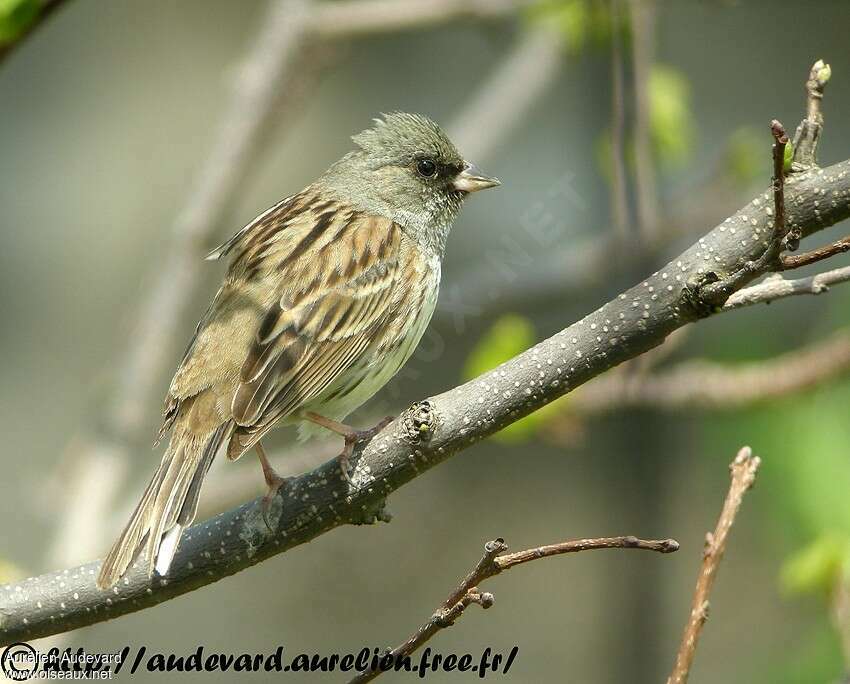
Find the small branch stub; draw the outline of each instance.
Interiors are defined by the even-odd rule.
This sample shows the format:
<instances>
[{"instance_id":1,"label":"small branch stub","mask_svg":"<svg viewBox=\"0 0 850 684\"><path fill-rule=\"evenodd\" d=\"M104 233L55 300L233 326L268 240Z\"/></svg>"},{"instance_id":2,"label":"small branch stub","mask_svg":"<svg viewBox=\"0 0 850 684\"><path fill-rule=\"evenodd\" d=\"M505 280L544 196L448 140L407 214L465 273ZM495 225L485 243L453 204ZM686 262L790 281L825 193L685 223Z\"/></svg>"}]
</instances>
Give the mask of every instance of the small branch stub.
<instances>
[{"instance_id":1,"label":"small branch stub","mask_svg":"<svg viewBox=\"0 0 850 684\"><path fill-rule=\"evenodd\" d=\"M806 116L801 122L796 131L794 139L794 145L793 170L800 171L817 166L817 148L823 125L823 118L821 108L825 86L831 78L831 67L820 59L814 63L811 69L805 86L807 98Z\"/></svg>"},{"instance_id":2,"label":"small branch stub","mask_svg":"<svg viewBox=\"0 0 850 684\"><path fill-rule=\"evenodd\" d=\"M786 147L789 141L784 127L780 121L773 119L770 124L771 132L774 138L773 151L773 174L772 183L774 203L774 232L775 240L783 241L786 248L791 251L795 251L799 246L801 235L799 228L790 231L786 225L785 201L784 196L784 178L785 156Z\"/></svg>"}]
</instances>

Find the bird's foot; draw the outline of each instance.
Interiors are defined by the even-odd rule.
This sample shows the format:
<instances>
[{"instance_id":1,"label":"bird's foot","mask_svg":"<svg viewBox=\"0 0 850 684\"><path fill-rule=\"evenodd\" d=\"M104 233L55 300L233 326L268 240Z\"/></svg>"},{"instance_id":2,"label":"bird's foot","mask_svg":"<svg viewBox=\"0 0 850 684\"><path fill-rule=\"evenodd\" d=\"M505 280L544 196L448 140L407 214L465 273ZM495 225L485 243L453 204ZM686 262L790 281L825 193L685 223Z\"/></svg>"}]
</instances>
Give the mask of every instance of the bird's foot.
<instances>
[{"instance_id":1,"label":"bird's foot","mask_svg":"<svg viewBox=\"0 0 850 684\"><path fill-rule=\"evenodd\" d=\"M387 416L371 428L363 430L356 430L347 426L349 430L342 434L345 440L343 452L338 457L342 474L345 480L350 484L351 480L349 469L350 460L356 446L362 443L370 440L394 420L394 416Z\"/></svg>"},{"instance_id":2,"label":"bird's foot","mask_svg":"<svg viewBox=\"0 0 850 684\"><path fill-rule=\"evenodd\" d=\"M272 470L272 474L265 478L268 489L262 500L262 513L264 521L270 532L274 530L270 520L270 513L273 502L280 488L288 485L293 478L280 476Z\"/></svg>"},{"instance_id":3,"label":"bird's foot","mask_svg":"<svg viewBox=\"0 0 850 684\"><path fill-rule=\"evenodd\" d=\"M274 469L269 462L264 450L259 441L255 446L261 465L265 482L267 486L267 492L263 498L261 508L264 521L269 530L273 532L273 528L270 522L270 513L273 502L280 488L288 485L293 478L280 476Z\"/></svg>"},{"instance_id":4,"label":"bird's foot","mask_svg":"<svg viewBox=\"0 0 850 684\"><path fill-rule=\"evenodd\" d=\"M364 430L360 430L313 412L304 412L301 417L344 437L345 445L343 451L338 457L341 471L344 479L350 484L351 480L349 472L349 462L356 446L371 439L395 419L389 415L371 428Z\"/></svg>"}]
</instances>

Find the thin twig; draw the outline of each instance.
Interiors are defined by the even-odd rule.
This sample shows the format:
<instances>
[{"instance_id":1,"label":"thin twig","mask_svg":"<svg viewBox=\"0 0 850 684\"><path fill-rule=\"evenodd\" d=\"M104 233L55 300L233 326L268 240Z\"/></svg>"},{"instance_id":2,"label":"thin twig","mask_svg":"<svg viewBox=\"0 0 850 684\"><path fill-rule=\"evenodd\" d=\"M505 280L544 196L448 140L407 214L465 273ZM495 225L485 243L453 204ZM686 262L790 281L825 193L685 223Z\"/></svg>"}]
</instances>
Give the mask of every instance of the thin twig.
<instances>
[{"instance_id":1,"label":"thin twig","mask_svg":"<svg viewBox=\"0 0 850 684\"><path fill-rule=\"evenodd\" d=\"M750 287L742 289L729 297L723 306L723 310L729 310L761 303L767 303L790 296L803 295L818 295L827 292L830 286L850 280L850 267L842 267L807 277L796 279L787 279L779 274L772 274L759 283Z\"/></svg>"},{"instance_id":2,"label":"thin twig","mask_svg":"<svg viewBox=\"0 0 850 684\"><path fill-rule=\"evenodd\" d=\"M726 546L728 536L742 502L744 494L752 487L760 464L760 458L753 455L750 447L743 447L730 466L731 476L731 484L714 533L708 533L706 537L702 563L693 598L690 615L686 625L674 668L668 680L668 684L683 684L687 681L701 633L708 616L709 598Z\"/></svg>"},{"instance_id":3,"label":"thin twig","mask_svg":"<svg viewBox=\"0 0 850 684\"><path fill-rule=\"evenodd\" d=\"M672 553L679 549L679 543L673 539L655 540L645 540L632 536L579 539L529 549L509 554L505 552L508 548L503 539L499 538L485 544L483 555L475 567L450 594L433 615L406 640L386 654L386 662L394 664L413 653L442 629L451 626L462 614L468 606L474 603L486 608L493 606L494 598L490 592L480 592L477 585L491 577L519 565L544 558L589 550L619 548L648 550L663 553ZM351 680L351 684L363 684L383 674L383 669L363 671Z\"/></svg>"},{"instance_id":4,"label":"thin twig","mask_svg":"<svg viewBox=\"0 0 850 684\"><path fill-rule=\"evenodd\" d=\"M772 184L774 205L774 232L775 240L785 240L785 245L791 252L797 249L801 236L798 230L791 233L786 224L786 219L784 189L784 170L785 150L788 143L788 137L781 122L775 119L771 121L770 127L774 142L772 150L773 166Z\"/></svg>"},{"instance_id":5,"label":"thin twig","mask_svg":"<svg viewBox=\"0 0 850 684\"><path fill-rule=\"evenodd\" d=\"M782 270L790 270L806 266L845 252L850 251L850 237L845 237L826 246L797 255L783 255L781 258L781 266Z\"/></svg>"},{"instance_id":6,"label":"thin twig","mask_svg":"<svg viewBox=\"0 0 850 684\"><path fill-rule=\"evenodd\" d=\"M732 294L761 274L781 268L781 253L786 246L786 238L789 234L784 197L784 154L788 139L783 125L775 119L769 124L774 141L772 148L773 169L772 182L773 202L774 202L772 227L765 248L757 258L747 260L734 272L726 277L719 277L703 286L699 291L699 298L703 303L713 307L722 306ZM793 238L793 249L797 248L801 235L800 228L796 226Z\"/></svg>"}]
</instances>

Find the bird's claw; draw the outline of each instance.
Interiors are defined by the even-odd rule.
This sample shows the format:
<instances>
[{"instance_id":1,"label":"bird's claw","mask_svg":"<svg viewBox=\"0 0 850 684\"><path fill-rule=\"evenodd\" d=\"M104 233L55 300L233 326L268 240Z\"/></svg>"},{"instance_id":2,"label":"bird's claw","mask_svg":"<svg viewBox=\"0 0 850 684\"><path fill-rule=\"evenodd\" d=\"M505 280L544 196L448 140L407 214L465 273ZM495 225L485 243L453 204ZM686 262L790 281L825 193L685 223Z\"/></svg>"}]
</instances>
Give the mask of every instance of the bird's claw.
<instances>
[{"instance_id":1,"label":"bird's claw","mask_svg":"<svg viewBox=\"0 0 850 684\"><path fill-rule=\"evenodd\" d=\"M352 481L349 469L350 460L357 445L370 440L394 420L394 416L387 416L371 428L357 431L353 430L350 434L345 435L345 443L344 450L338 457L341 472L345 481L350 485Z\"/></svg>"},{"instance_id":2,"label":"bird's claw","mask_svg":"<svg viewBox=\"0 0 850 684\"><path fill-rule=\"evenodd\" d=\"M273 472L266 474L266 482L268 489L262 500L261 510L264 521L269 531L274 531L273 527L270 521L270 513L273 502L280 488L287 486L292 478L282 477Z\"/></svg>"}]
</instances>

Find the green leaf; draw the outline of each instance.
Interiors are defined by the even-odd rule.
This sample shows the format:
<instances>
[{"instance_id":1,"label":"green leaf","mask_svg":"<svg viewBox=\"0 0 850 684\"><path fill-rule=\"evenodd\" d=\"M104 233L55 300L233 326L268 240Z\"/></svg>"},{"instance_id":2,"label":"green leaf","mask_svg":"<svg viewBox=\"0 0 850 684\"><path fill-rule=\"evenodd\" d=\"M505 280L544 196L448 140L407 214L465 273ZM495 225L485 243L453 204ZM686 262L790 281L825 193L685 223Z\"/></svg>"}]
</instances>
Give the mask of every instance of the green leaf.
<instances>
[{"instance_id":1,"label":"green leaf","mask_svg":"<svg viewBox=\"0 0 850 684\"><path fill-rule=\"evenodd\" d=\"M782 588L790 594L813 593L830 594L838 581L843 581L850 567L850 538L845 534L837 532L829 532L822 535L813 542L799 551L785 562L781 570L780 581Z\"/></svg>"},{"instance_id":2,"label":"green leaf","mask_svg":"<svg viewBox=\"0 0 850 684\"><path fill-rule=\"evenodd\" d=\"M28 27L34 22L40 12L41 4L39 0L0 0L0 47L12 42L25 32Z\"/></svg>"},{"instance_id":3,"label":"green leaf","mask_svg":"<svg viewBox=\"0 0 850 684\"><path fill-rule=\"evenodd\" d=\"M684 75L674 68L659 64L653 64L648 84L650 108L650 121L651 133L657 157L661 163L670 166L678 166L686 160L693 146L694 134L693 117L690 104L690 86Z\"/></svg>"}]
</instances>

